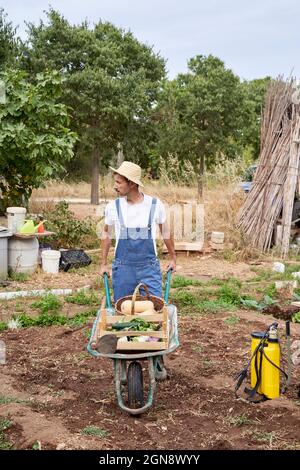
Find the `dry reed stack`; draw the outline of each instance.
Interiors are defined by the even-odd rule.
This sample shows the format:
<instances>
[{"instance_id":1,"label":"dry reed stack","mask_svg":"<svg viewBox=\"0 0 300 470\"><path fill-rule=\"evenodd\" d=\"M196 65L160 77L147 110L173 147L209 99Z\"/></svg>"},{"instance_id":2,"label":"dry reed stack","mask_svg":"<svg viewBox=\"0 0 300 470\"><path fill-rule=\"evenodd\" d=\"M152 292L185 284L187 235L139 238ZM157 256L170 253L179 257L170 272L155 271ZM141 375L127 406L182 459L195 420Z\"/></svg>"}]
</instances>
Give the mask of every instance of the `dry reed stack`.
<instances>
[{"instance_id":1,"label":"dry reed stack","mask_svg":"<svg viewBox=\"0 0 300 470\"><path fill-rule=\"evenodd\" d=\"M249 238L253 246L263 251L268 251L272 245L274 229L280 216L282 221L282 236L279 242L282 258L287 255L289 248L292 216L295 194L300 186L299 165L300 120L298 98L292 79L285 82L280 78L271 82L267 91L261 127L261 148L259 161L252 187L238 215L238 225Z\"/></svg>"}]
</instances>

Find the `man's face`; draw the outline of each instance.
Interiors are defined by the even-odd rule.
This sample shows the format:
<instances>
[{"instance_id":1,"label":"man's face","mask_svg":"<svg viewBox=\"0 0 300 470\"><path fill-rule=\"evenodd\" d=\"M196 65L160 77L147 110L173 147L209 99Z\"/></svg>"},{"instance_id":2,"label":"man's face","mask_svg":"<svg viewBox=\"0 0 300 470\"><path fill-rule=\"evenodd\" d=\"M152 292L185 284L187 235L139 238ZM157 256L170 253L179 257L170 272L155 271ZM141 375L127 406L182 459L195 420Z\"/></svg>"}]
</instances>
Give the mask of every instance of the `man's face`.
<instances>
[{"instance_id":1,"label":"man's face","mask_svg":"<svg viewBox=\"0 0 300 470\"><path fill-rule=\"evenodd\" d=\"M131 188L130 182L128 182L128 180L122 176L117 174L115 174L114 177L114 188L118 196L123 197L127 196Z\"/></svg>"}]
</instances>

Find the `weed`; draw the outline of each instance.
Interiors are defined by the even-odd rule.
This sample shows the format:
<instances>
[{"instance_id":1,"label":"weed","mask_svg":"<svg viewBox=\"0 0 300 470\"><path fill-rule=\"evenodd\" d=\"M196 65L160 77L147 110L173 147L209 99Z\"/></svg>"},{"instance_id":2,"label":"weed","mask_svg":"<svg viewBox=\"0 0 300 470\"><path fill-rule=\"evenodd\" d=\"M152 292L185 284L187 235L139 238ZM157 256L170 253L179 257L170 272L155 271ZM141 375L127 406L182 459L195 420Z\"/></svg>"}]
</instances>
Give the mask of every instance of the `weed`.
<instances>
[{"instance_id":1,"label":"weed","mask_svg":"<svg viewBox=\"0 0 300 470\"><path fill-rule=\"evenodd\" d=\"M208 368L209 368L213 367L214 363L215 362L208 359L204 359L203 362L203 367L207 369Z\"/></svg>"},{"instance_id":2,"label":"weed","mask_svg":"<svg viewBox=\"0 0 300 470\"><path fill-rule=\"evenodd\" d=\"M266 432L264 433L256 433L254 434L256 439L260 442L266 442L271 446L274 439L276 439L275 433L273 432Z\"/></svg>"},{"instance_id":3,"label":"weed","mask_svg":"<svg viewBox=\"0 0 300 470\"><path fill-rule=\"evenodd\" d=\"M3 331L7 329L8 327L6 323L2 321L0 321L0 331Z\"/></svg>"},{"instance_id":4,"label":"weed","mask_svg":"<svg viewBox=\"0 0 300 470\"><path fill-rule=\"evenodd\" d=\"M199 353L201 353L203 349L201 346L193 346L191 347L192 351Z\"/></svg>"},{"instance_id":5,"label":"weed","mask_svg":"<svg viewBox=\"0 0 300 470\"><path fill-rule=\"evenodd\" d=\"M204 284L200 281L186 278L182 276L179 276L175 275L172 280L172 282L171 287L173 288L184 287L192 285L198 285L196 286L202 285Z\"/></svg>"},{"instance_id":6,"label":"weed","mask_svg":"<svg viewBox=\"0 0 300 470\"><path fill-rule=\"evenodd\" d=\"M232 326L230 325L235 325L240 322L240 317L239 317L235 315L231 315L231 316L226 318L225 320L224 318L224 323L227 325Z\"/></svg>"},{"instance_id":7,"label":"weed","mask_svg":"<svg viewBox=\"0 0 300 470\"><path fill-rule=\"evenodd\" d=\"M19 282L25 282L27 281L29 276L28 275L27 273L19 273L12 271L10 271L9 274L9 278L14 281Z\"/></svg>"},{"instance_id":8,"label":"weed","mask_svg":"<svg viewBox=\"0 0 300 470\"><path fill-rule=\"evenodd\" d=\"M52 311L57 313L60 309L62 305L62 303L59 298L55 295L51 293L47 294L31 304L32 307L39 309L41 314L46 314L50 311Z\"/></svg>"},{"instance_id":9,"label":"weed","mask_svg":"<svg viewBox=\"0 0 300 470\"><path fill-rule=\"evenodd\" d=\"M0 405L3 405L13 403L28 403L28 401L26 400L22 400L15 397L6 396L4 395L0 395Z\"/></svg>"},{"instance_id":10,"label":"weed","mask_svg":"<svg viewBox=\"0 0 300 470\"><path fill-rule=\"evenodd\" d=\"M35 450L41 450L41 442L39 441L35 441L32 446L32 449Z\"/></svg>"},{"instance_id":11,"label":"weed","mask_svg":"<svg viewBox=\"0 0 300 470\"><path fill-rule=\"evenodd\" d=\"M95 436L102 438L108 437L109 433L105 430L95 426L87 426L82 430L82 434L86 435L90 435Z\"/></svg>"},{"instance_id":12,"label":"weed","mask_svg":"<svg viewBox=\"0 0 300 470\"><path fill-rule=\"evenodd\" d=\"M218 299L229 304L235 305L239 305L240 303L241 296L240 295L240 287L235 283L234 283L229 282L225 284L218 290L217 295Z\"/></svg>"},{"instance_id":13,"label":"weed","mask_svg":"<svg viewBox=\"0 0 300 470\"><path fill-rule=\"evenodd\" d=\"M197 298L192 294L183 290L176 292L172 295L172 299L180 305L187 306L196 306L198 302Z\"/></svg>"},{"instance_id":14,"label":"weed","mask_svg":"<svg viewBox=\"0 0 300 470\"><path fill-rule=\"evenodd\" d=\"M6 440L4 432L6 430L12 425L12 422L8 419L3 418L1 419L0 420L0 450L8 450L12 448L12 444L11 444L7 441Z\"/></svg>"},{"instance_id":15,"label":"weed","mask_svg":"<svg viewBox=\"0 0 300 470\"><path fill-rule=\"evenodd\" d=\"M252 422L245 414L241 414L241 415L230 417L229 420L228 420L231 425L238 427L245 425L249 425L253 423Z\"/></svg>"},{"instance_id":16,"label":"weed","mask_svg":"<svg viewBox=\"0 0 300 470\"><path fill-rule=\"evenodd\" d=\"M76 294L68 296L65 297L66 302L71 303L73 303L81 305L98 305L99 303L99 296L95 293L97 292L93 291L88 293L83 289L80 289Z\"/></svg>"}]
</instances>

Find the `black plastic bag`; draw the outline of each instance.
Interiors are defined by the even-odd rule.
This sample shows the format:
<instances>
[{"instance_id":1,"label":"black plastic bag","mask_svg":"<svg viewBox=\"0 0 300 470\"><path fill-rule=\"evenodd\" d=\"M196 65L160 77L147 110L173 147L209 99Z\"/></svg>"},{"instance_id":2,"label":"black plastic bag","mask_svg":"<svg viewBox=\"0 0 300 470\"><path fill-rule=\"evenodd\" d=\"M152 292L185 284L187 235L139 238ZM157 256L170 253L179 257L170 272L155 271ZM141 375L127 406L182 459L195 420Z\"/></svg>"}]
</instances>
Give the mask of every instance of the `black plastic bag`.
<instances>
[{"instance_id":1,"label":"black plastic bag","mask_svg":"<svg viewBox=\"0 0 300 470\"><path fill-rule=\"evenodd\" d=\"M67 250L60 250L61 254L60 263L60 269L66 272L71 268L77 268L85 266L88 266L92 261L91 259L83 250L79 249L71 249Z\"/></svg>"}]
</instances>

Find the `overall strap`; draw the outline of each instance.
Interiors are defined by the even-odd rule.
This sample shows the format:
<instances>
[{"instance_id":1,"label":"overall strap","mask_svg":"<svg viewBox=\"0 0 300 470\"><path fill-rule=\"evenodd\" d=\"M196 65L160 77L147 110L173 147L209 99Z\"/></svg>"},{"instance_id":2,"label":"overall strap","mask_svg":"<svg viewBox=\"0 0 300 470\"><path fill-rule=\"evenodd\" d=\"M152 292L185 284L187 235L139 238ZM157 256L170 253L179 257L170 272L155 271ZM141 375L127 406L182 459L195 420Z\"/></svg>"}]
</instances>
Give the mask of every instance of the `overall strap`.
<instances>
[{"instance_id":1,"label":"overall strap","mask_svg":"<svg viewBox=\"0 0 300 470\"><path fill-rule=\"evenodd\" d=\"M118 218L121 226L125 226L124 223L124 221L122 211L120 205L120 198L117 198L115 201L115 202L117 213Z\"/></svg>"},{"instance_id":2,"label":"overall strap","mask_svg":"<svg viewBox=\"0 0 300 470\"><path fill-rule=\"evenodd\" d=\"M149 213L148 226L149 227L151 227L153 223L155 210L156 208L157 200L156 198L152 198L151 208Z\"/></svg>"}]
</instances>

